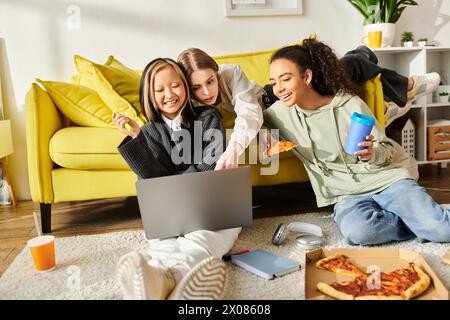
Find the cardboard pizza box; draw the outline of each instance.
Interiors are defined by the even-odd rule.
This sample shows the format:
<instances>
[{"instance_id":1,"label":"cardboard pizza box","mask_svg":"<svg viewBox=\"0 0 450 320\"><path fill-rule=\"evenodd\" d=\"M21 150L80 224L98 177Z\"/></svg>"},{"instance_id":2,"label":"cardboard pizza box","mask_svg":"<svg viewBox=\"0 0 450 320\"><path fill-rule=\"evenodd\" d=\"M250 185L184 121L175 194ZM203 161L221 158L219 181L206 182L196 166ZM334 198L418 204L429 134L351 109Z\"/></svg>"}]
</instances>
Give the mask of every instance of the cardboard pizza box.
<instances>
[{"instance_id":1,"label":"cardboard pizza box","mask_svg":"<svg viewBox=\"0 0 450 320\"><path fill-rule=\"evenodd\" d=\"M448 265L450 265L450 250L449 248L442 258L443 262Z\"/></svg>"},{"instance_id":2,"label":"cardboard pizza box","mask_svg":"<svg viewBox=\"0 0 450 320\"><path fill-rule=\"evenodd\" d=\"M332 298L325 295L316 288L317 283L320 281L327 283L331 283L337 281L346 281L355 279L345 275L341 275L328 271L318 269L315 265L318 260L330 256L341 254L348 256L352 262L358 266L361 270L365 271L370 267L379 267L381 272L390 272L400 268L404 268L408 267L410 262L414 263L427 273L431 279L430 287L422 294L414 299L421 300L449 300L449 293L447 289L432 269L421 255L415 252L403 249L395 248L345 248L327 249L322 248L306 253L305 262L305 299L310 300L332 300Z\"/></svg>"}]
</instances>

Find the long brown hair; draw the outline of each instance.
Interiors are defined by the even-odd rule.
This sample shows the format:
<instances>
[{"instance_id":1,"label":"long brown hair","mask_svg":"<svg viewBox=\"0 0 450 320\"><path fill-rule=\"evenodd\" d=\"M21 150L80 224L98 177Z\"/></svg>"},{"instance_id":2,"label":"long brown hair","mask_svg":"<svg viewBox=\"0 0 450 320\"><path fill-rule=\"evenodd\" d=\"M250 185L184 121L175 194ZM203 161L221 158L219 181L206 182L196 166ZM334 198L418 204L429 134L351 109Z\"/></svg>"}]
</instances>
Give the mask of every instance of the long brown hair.
<instances>
[{"instance_id":1,"label":"long brown hair","mask_svg":"<svg viewBox=\"0 0 450 320\"><path fill-rule=\"evenodd\" d=\"M313 78L311 83L315 91L324 96L333 96L340 93L346 93L355 94L354 86L349 78L343 65L329 46L313 38L303 40L302 45L293 45L282 48L275 52L271 58L270 62L280 59L286 59L296 64L302 76L308 68L313 72Z\"/></svg>"},{"instance_id":2,"label":"long brown hair","mask_svg":"<svg viewBox=\"0 0 450 320\"><path fill-rule=\"evenodd\" d=\"M189 48L180 53L177 60L179 64L183 67L186 73L186 77L189 78L191 74L195 71L206 69L211 69L218 73L219 69L218 65L212 57L202 50L197 48Z\"/></svg>"},{"instance_id":3,"label":"long brown hair","mask_svg":"<svg viewBox=\"0 0 450 320\"><path fill-rule=\"evenodd\" d=\"M166 68L173 68L175 72L179 75L183 83L184 88L186 92L186 99L183 105L181 112L183 115L183 120L189 124L193 120L194 112L191 103L189 88L185 75L181 67L173 60L169 58L157 58L148 63L143 72L141 77L139 95L140 93L140 104L148 121L162 120L154 96L154 83L155 75L160 71Z\"/></svg>"}]
</instances>

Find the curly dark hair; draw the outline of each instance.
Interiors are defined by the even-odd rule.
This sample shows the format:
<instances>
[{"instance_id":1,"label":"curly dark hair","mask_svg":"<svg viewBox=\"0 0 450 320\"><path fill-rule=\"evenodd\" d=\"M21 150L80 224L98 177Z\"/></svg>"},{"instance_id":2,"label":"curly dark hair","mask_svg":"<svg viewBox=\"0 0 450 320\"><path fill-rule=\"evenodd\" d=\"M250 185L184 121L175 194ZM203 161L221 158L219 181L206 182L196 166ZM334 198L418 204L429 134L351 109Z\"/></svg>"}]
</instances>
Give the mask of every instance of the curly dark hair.
<instances>
[{"instance_id":1,"label":"curly dark hair","mask_svg":"<svg viewBox=\"0 0 450 320\"><path fill-rule=\"evenodd\" d=\"M319 94L329 96L334 96L338 94L346 93L355 94L355 89L353 84L348 76L344 66L337 57L331 48L322 42L312 38L303 40L302 45L293 45L282 48L275 52L271 58L270 62L280 59L287 59L297 65L301 75L308 69L312 70L313 78L311 83L313 87Z\"/></svg>"}]
</instances>

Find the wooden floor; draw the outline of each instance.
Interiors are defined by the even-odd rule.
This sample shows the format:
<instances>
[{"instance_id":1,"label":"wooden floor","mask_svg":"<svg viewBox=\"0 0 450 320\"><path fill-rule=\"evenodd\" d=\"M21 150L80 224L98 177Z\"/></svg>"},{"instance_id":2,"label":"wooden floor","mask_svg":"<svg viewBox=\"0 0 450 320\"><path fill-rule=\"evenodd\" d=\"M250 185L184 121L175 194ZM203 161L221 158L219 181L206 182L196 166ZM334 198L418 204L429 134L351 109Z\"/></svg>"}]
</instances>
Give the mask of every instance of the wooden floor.
<instances>
[{"instance_id":1,"label":"wooden floor","mask_svg":"<svg viewBox=\"0 0 450 320\"><path fill-rule=\"evenodd\" d=\"M52 225L53 235L60 237L103 233L127 230L137 230L142 228L136 197L126 198L55 204L52 208ZM315 197L309 183L302 183L268 187L258 187L253 189L254 217L256 218L303 213L307 212L332 211L332 207L318 209L315 204ZM0 275L4 272L14 259L22 250L27 240L36 235L33 216L34 204L30 201L18 203L17 207L7 206L0 206ZM429 192L438 203L450 203L450 168L441 168L437 166L426 165L420 167L421 183Z\"/></svg>"}]
</instances>

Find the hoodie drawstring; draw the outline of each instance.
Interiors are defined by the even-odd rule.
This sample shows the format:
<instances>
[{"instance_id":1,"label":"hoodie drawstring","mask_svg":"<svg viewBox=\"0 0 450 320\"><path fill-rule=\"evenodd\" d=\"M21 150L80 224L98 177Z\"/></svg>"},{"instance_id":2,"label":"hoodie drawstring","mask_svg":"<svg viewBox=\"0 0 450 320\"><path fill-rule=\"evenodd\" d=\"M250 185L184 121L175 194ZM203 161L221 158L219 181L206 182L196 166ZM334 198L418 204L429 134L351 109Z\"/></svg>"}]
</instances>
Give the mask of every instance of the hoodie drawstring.
<instances>
[{"instance_id":1,"label":"hoodie drawstring","mask_svg":"<svg viewBox=\"0 0 450 320\"><path fill-rule=\"evenodd\" d=\"M337 142L339 153L345 165L347 173L350 175L355 182L359 182L359 180L356 175L349 167L346 161L345 156L345 152L342 145L340 138L338 129L337 120L335 112L335 111L334 107L331 111L332 111L333 120L335 132L335 135Z\"/></svg>"},{"instance_id":2,"label":"hoodie drawstring","mask_svg":"<svg viewBox=\"0 0 450 320\"><path fill-rule=\"evenodd\" d=\"M305 117L303 113L301 112L296 112L299 114L307 133L309 141L311 141L311 148L313 156L313 161L316 166L319 167L326 177L329 177L331 174L330 170L323 162L319 161L316 155L313 144L313 140L311 138L309 130L309 126L307 125Z\"/></svg>"}]
</instances>

